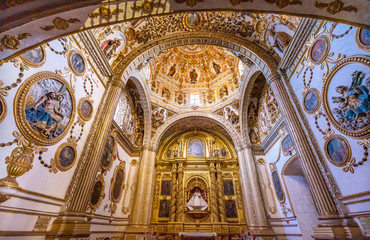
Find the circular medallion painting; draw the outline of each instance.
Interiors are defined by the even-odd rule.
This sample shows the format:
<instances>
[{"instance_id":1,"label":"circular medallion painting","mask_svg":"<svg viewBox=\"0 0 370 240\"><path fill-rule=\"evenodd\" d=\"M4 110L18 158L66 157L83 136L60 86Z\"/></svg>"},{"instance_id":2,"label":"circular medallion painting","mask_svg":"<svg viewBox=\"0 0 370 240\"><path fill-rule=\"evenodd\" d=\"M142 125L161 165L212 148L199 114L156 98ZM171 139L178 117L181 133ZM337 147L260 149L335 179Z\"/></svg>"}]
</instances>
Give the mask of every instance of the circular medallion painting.
<instances>
[{"instance_id":1,"label":"circular medallion painting","mask_svg":"<svg viewBox=\"0 0 370 240\"><path fill-rule=\"evenodd\" d=\"M0 123L4 120L7 114L7 107L6 102L3 96L0 95Z\"/></svg>"},{"instance_id":2,"label":"circular medallion painting","mask_svg":"<svg viewBox=\"0 0 370 240\"><path fill-rule=\"evenodd\" d=\"M116 173L116 174L114 178L112 190L112 200L114 201L118 201L122 191L123 187L124 176L124 172L123 169L119 169Z\"/></svg>"},{"instance_id":3,"label":"circular medallion painting","mask_svg":"<svg viewBox=\"0 0 370 240\"><path fill-rule=\"evenodd\" d=\"M63 78L56 74L51 72L41 72L30 76L18 90L14 100L15 110L15 117L16 123L21 132L28 140L40 145L52 145L61 140L68 132L68 130L73 122L75 114L75 101L73 92L68 83Z\"/></svg>"},{"instance_id":4,"label":"circular medallion painting","mask_svg":"<svg viewBox=\"0 0 370 240\"><path fill-rule=\"evenodd\" d=\"M77 51L75 50L71 50L69 54L68 61L69 66L74 73L78 76L82 76L85 72L86 70L86 66L85 61L81 54Z\"/></svg>"},{"instance_id":5,"label":"circular medallion painting","mask_svg":"<svg viewBox=\"0 0 370 240\"><path fill-rule=\"evenodd\" d=\"M370 30L367 29L359 28L356 33L356 42L359 48L363 49L361 50L369 51L370 49Z\"/></svg>"},{"instance_id":6,"label":"circular medallion painting","mask_svg":"<svg viewBox=\"0 0 370 240\"><path fill-rule=\"evenodd\" d=\"M320 100L320 94L318 90L314 88L310 88L310 89L306 91L303 97L303 102L302 104L306 112L312 114L316 112L319 108L321 103Z\"/></svg>"},{"instance_id":7,"label":"circular medallion painting","mask_svg":"<svg viewBox=\"0 0 370 240\"><path fill-rule=\"evenodd\" d=\"M321 64L327 56L329 52L330 47L329 46L329 40L324 36L320 37L313 43L313 44L310 50L310 57L313 63L316 64Z\"/></svg>"},{"instance_id":8,"label":"circular medallion painting","mask_svg":"<svg viewBox=\"0 0 370 240\"><path fill-rule=\"evenodd\" d=\"M339 135L333 135L333 136L326 140L324 148L326 156L331 163L336 166L344 166L349 159L350 161L351 153L351 149L346 139Z\"/></svg>"},{"instance_id":9,"label":"circular medallion painting","mask_svg":"<svg viewBox=\"0 0 370 240\"><path fill-rule=\"evenodd\" d=\"M106 140L105 146L103 152L101 159L101 165L104 170L108 170L110 167L113 161L113 156L115 145L115 141L114 137L110 136L108 136Z\"/></svg>"},{"instance_id":10,"label":"circular medallion painting","mask_svg":"<svg viewBox=\"0 0 370 240\"><path fill-rule=\"evenodd\" d=\"M369 90L370 64L370 57L361 55L356 55L351 57L345 58L338 62L338 64L334 66L324 81L323 90L322 89L323 97L324 109L331 124L341 132L353 138L366 138L370 136L370 94Z\"/></svg>"},{"instance_id":11,"label":"circular medallion painting","mask_svg":"<svg viewBox=\"0 0 370 240\"><path fill-rule=\"evenodd\" d=\"M73 167L74 164L77 157L77 155L76 148L70 144L69 143L65 143L60 146L59 147L56 152L55 157L57 168L61 171L65 171Z\"/></svg>"},{"instance_id":12,"label":"circular medallion painting","mask_svg":"<svg viewBox=\"0 0 370 240\"><path fill-rule=\"evenodd\" d=\"M24 53L20 56L25 64L31 67L40 67L45 63L46 59L45 51L43 47L39 46Z\"/></svg>"},{"instance_id":13,"label":"circular medallion painting","mask_svg":"<svg viewBox=\"0 0 370 240\"><path fill-rule=\"evenodd\" d=\"M87 98L82 98L79 100L78 109L78 113L82 120L87 121L89 121L91 118L93 114L93 107L92 100L91 100Z\"/></svg>"},{"instance_id":14,"label":"circular medallion painting","mask_svg":"<svg viewBox=\"0 0 370 240\"><path fill-rule=\"evenodd\" d=\"M202 18L201 14L200 14L196 12L192 13L188 13L184 14L183 21L184 26L187 30L192 31L198 30L201 26L202 22Z\"/></svg>"}]
</instances>

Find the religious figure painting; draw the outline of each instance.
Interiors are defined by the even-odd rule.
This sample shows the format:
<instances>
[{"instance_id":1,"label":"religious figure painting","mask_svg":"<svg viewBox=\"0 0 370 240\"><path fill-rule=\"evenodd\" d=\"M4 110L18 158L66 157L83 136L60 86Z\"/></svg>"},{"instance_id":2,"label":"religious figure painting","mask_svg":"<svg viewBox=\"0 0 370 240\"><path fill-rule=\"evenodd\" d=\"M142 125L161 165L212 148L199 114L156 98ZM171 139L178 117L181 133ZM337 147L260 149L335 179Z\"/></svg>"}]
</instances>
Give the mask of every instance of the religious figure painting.
<instances>
[{"instance_id":1,"label":"religious figure painting","mask_svg":"<svg viewBox=\"0 0 370 240\"><path fill-rule=\"evenodd\" d=\"M166 218L170 217L169 216L169 211L170 201L168 200L160 200L159 209L159 217Z\"/></svg>"},{"instance_id":2,"label":"religious figure painting","mask_svg":"<svg viewBox=\"0 0 370 240\"><path fill-rule=\"evenodd\" d=\"M279 176L277 171L273 171L272 174L272 179L273 181L276 194L277 197L280 202L284 202L285 200L284 192L283 191Z\"/></svg>"},{"instance_id":3,"label":"religious figure painting","mask_svg":"<svg viewBox=\"0 0 370 240\"><path fill-rule=\"evenodd\" d=\"M194 28L200 25L201 21L201 17L199 13L193 12L195 13L187 13L185 16L185 22L188 27L193 28Z\"/></svg>"},{"instance_id":4,"label":"religious figure painting","mask_svg":"<svg viewBox=\"0 0 370 240\"><path fill-rule=\"evenodd\" d=\"M189 74L190 79L190 83L192 84L196 84L198 80L197 77L198 79L198 74L195 69L192 69Z\"/></svg>"},{"instance_id":5,"label":"religious figure painting","mask_svg":"<svg viewBox=\"0 0 370 240\"><path fill-rule=\"evenodd\" d=\"M282 140L281 145L282 143L282 150L284 154L285 155L286 155L290 152L292 151L293 147L293 143L291 138L290 135L288 135Z\"/></svg>"},{"instance_id":6,"label":"religious figure painting","mask_svg":"<svg viewBox=\"0 0 370 240\"><path fill-rule=\"evenodd\" d=\"M85 121L87 121L91 119L93 111L93 106L91 100L87 99L88 98L84 98L79 101L78 110L78 112L81 118Z\"/></svg>"},{"instance_id":7,"label":"religious figure painting","mask_svg":"<svg viewBox=\"0 0 370 240\"><path fill-rule=\"evenodd\" d=\"M228 218L236 218L238 217L236 205L235 200L225 200L225 204L226 216Z\"/></svg>"},{"instance_id":8,"label":"religious figure painting","mask_svg":"<svg viewBox=\"0 0 370 240\"><path fill-rule=\"evenodd\" d=\"M40 81L33 85L27 96L26 101L25 116L28 123L33 129L49 139L55 138L62 134L69 122L72 115L72 100L71 95L66 86L61 82L55 79L48 78Z\"/></svg>"},{"instance_id":9,"label":"religious figure painting","mask_svg":"<svg viewBox=\"0 0 370 240\"><path fill-rule=\"evenodd\" d=\"M74 50L74 51L72 50L70 54L69 61L69 65L73 72L78 76L82 76L85 72L86 69L85 62L82 56L78 52Z\"/></svg>"},{"instance_id":10,"label":"religious figure painting","mask_svg":"<svg viewBox=\"0 0 370 240\"><path fill-rule=\"evenodd\" d=\"M319 38L318 38L311 48L311 57L312 61L316 64L320 64L323 61L327 54L328 46L328 41L323 37Z\"/></svg>"},{"instance_id":11,"label":"religious figure painting","mask_svg":"<svg viewBox=\"0 0 370 240\"><path fill-rule=\"evenodd\" d=\"M103 169L107 170L110 166L113 160L113 153L115 145L115 142L114 137L110 136L108 136L105 143L103 153L101 159L101 164L103 168Z\"/></svg>"},{"instance_id":12,"label":"religious figure painting","mask_svg":"<svg viewBox=\"0 0 370 240\"><path fill-rule=\"evenodd\" d=\"M120 197L122 186L123 188L124 180L124 173L123 169L119 169L116 173L115 178L115 182L114 182L112 195L114 200L118 200L119 196Z\"/></svg>"},{"instance_id":13,"label":"religious figure painting","mask_svg":"<svg viewBox=\"0 0 370 240\"><path fill-rule=\"evenodd\" d=\"M204 144L202 140L198 138L192 138L188 143L188 156L204 156Z\"/></svg>"},{"instance_id":14,"label":"religious figure painting","mask_svg":"<svg viewBox=\"0 0 370 240\"><path fill-rule=\"evenodd\" d=\"M167 158L170 158L171 156L171 151L172 150L168 149L166 154Z\"/></svg>"},{"instance_id":15,"label":"religious figure painting","mask_svg":"<svg viewBox=\"0 0 370 240\"><path fill-rule=\"evenodd\" d=\"M70 145L66 144L62 144L58 149L56 153L57 156L55 157L57 166L59 170L64 171L68 170L69 169L73 166L77 156L76 149Z\"/></svg>"},{"instance_id":16,"label":"religious figure painting","mask_svg":"<svg viewBox=\"0 0 370 240\"><path fill-rule=\"evenodd\" d=\"M103 188L103 183L101 181L97 181L94 185L93 190L91 197L91 203L93 206L97 204L99 201Z\"/></svg>"},{"instance_id":17,"label":"religious figure painting","mask_svg":"<svg viewBox=\"0 0 370 240\"><path fill-rule=\"evenodd\" d=\"M119 39L115 38L116 39L110 39L106 40L101 44L101 48L106 56L109 61L112 57L113 57L116 52L117 48L121 45L121 41Z\"/></svg>"},{"instance_id":18,"label":"religious figure painting","mask_svg":"<svg viewBox=\"0 0 370 240\"><path fill-rule=\"evenodd\" d=\"M224 158L227 154L227 153L225 148L221 148L221 154Z\"/></svg>"},{"instance_id":19,"label":"religious figure painting","mask_svg":"<svg viewBox=\"0 0 370 240\"><path fill-rule=\"evenodd\" d=\"M237 126L239 123L239 116L236 110L229 106L226 106L224 109L225 118L231 122L234 126Z\"/></svg>"},{"instance_id":20,"label":"religious figure painting","mask_svg":"<svg viewBox=\"0 0 370 240\"><path fill-rule=\"evenodd\" d=\"M369 29L359 28L356 33L356 42L358 47L363 50L368 51L370 50L370 31Z\"/></svg>"},{"instance_id":21,"label":"religious figure painting","mask_svg":"<svg viewBox=\"0 0 370 240\"><path fill-rule=\"evenodd\" d=\"M311 88L305 94L303 98L303 104L305 111L311 114L317 111L320 105L320 97L319 92L317 89Z\"/></svg>"},{"instance_id":22,"label":"religious figure painting","mask_svg":"<svg viewBox=\"0 0 370 240\"><path fill-rule=\"evenodd\" d=\"M41 47L37 47L35 48L30 50L22 54L21 57L25 62L28 65L32 67L40 67L45 61L45 52L43 48Z\"/></svg>"},{"instance_id":23,"label":"religious figure painting","mask_svg":"<svg viewBox=\"0 0 370 240\"><path fill-rule=\"evenodd\" d=\"M235 195L234 189L233 180L223 180L224 194L225 195Z\"/></svg>"},{"instance_id":24,"label":"religious figure painting","mask_svg":"<svg viewBox=\"0 0 370 240\"><path fill-rule=\"evenodd\" d=\"M350 157L350 148L344 138L338 135L335 135L330 138L329 138L325 144L326 149L325 150L326 153L328 158L331 163L337 166L341 166L345 165L345 164Z\"/></svg>"},{"instance_id":25,"label":"religious figure painting","mask_svg":"<svg viewBox=\"0 0 370 240\"><path fill-rule=\"evenodd\" d=\"M164 196L169 196L171 191L171 181L169 180L162 180L161 185L161 195Z\"/></svg>"}]
</instances>

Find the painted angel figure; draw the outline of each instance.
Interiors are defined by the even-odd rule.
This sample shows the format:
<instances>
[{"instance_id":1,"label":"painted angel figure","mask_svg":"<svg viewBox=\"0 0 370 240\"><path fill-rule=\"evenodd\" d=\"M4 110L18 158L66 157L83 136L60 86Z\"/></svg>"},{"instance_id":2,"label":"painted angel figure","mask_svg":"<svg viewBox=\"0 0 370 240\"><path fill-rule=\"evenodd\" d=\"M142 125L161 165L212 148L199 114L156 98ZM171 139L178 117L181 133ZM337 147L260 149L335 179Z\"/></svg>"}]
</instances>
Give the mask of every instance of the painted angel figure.
<instances>
[{"instance_id":1,"label":"painted angel figure","mask_svg":"<svg viewBox=\"0 0 370 240\"><path fill-rule=\"evenodd\" d=\"M202 211L208 208L208 204L206 202L202 197L201 194L198 189L196 191L191 198L187 204L188 209L192 210L190 211L200 210Z\"/></svg>"}]
</instances>

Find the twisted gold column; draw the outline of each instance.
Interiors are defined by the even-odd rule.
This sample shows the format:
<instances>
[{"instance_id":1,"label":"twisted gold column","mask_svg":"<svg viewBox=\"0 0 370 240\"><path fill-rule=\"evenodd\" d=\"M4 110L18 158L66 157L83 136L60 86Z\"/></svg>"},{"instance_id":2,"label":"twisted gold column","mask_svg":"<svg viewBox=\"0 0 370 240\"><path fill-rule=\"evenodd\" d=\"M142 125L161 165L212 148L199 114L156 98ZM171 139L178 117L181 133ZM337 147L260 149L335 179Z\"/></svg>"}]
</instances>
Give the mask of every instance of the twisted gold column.
<instances>
[{"instance_id":1,"label":"twisted gold column","mask_svg":"<svg viewBox=\"0 0 370 240\"><path fill-rule=\"evenodd\" d=\"M217 188L218 193L219 211L220 218L220 222L226 222L225 204L224 199L224 192L223 188L222 171L221 166L222 165L218 164L216 166L217 177L217 181L218 189Z\"/></svg>"},{"instance_id":2,"label":"twisted gold column","mask_svg":"<svg viewBox=\"0 0 370 240\"><path fill-rule=\"evenodd\" d=\"M211 213L213 221L214 222L220 221L219 220L219 213L217 201L217 183L216 176L215 163L210 163L210 170L211 188L210 197L211 209Z\"/></svg>"},{"instance_id":3,"label":"twisted gold column","mask_svg":"<svg viewBox=\"0 0 370 240\"><path fill-rule=\"evenodd\" d=\"M174 163L172 167L172 170L171 175L172 173L171 180L171 194L170 211L170 222L174 222L176 218L176 204L177 182L177 178L176 173L177 169L177 165Z\"/></svg>"},{"instance_id":4,"label":"twisted gold column","mask_svg":"<svg viewBox=\"0 0 370 240\"><path fill-rule=\"evenodd\" d=\"M177 206L176 217L176 221L179 222L183 222L184 203L184 194L183 175L183 163L179 163L178 166L178 174L177 193L177 200L176 204Z\"/></svg>"}]
</instances>

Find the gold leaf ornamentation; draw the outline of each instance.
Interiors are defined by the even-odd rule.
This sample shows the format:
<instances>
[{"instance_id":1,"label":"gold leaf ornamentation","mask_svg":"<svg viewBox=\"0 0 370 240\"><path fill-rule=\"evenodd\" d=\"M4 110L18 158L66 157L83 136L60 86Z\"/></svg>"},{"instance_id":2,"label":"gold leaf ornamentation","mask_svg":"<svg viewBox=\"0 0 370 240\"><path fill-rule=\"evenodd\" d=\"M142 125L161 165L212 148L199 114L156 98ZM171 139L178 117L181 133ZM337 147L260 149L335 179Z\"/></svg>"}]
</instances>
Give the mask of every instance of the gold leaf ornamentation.
<instances>
[{"instance_id":1,"label":"gold leaf ornamentation","mask_svg":"<svg viewBox=\"0 0 370 240\"><path fill-rule=\"evenodd\" d=\"M20 40L22 40L30 36L33 36L29 33L21 33L23 34L19 34L18 37L9 35L4 35L6 36L2 37L0 47L0 51L3 51L4 48L10 49L14 50L19 48L21 44L20 45Z\"/></svg>"},{"instance_id":2,"label":"gold leaf ornamentation","mask_svg":"<svg viewBox=\"0 0 370 240\"><path fill-rule=\"evenodd\" d=\"M67 20L59 17L56 17L53 21L53 25L49 25L44 27L39 27L43 30L46 31L50 31L56 28L56 29L65 31L66 30L68 29L70 25L69 23L78 23L82 22L78 19L76 18L71 18Z\"/></svg>"},{"instance_id":3,"label":"gold leaf ornamentation","mask_svg":"<svg viewBox=\"0 0 370 240\"><path fill-rule=\"evenodd\" d=\"M198 2L203 2L203 0L176 0L176 3L183 4L181 3L186 3L187 6L194 7L197 3Z\"/></svg>"},{"instance_id":4,"label":"gold leaf ornamentation","mask_svg":"<svg viewBox=\"0 0 370 240\"><path fill-rule=\"evenodd\" d=\"M324 8L328 8L325 10L332 15L333 15L341 11L346 11L350 12L352 11L357 12L357 8L352 6L353 5L345 6L344 8L344 4L343 2L339 0L335 0L335 1L328 3L322 3L318 1L315 2L315 7L320 9Z\"/></svg>"},{"instance_id":5,"label":"gold leaf ornamentation","mask_svg":"<svg viewBox=\"0 0 370 240\"><path fill-rule=\"evenodd\" d=\"M101 7L100 7L98 12L94 12L88 15L91 18L96 18L100 16L102 18L107 20L111 18L114 15L118 13L123 12L123 10L118 8L112 10L108 7L103 7L105 6Z\"/></svg>"},{"instance_id":6,"label":"gold leaf ornamentation","mask_svg":"<svg viewBox=\"0 0 370 240\"><path fill-rule=\"evenodd\" d=\"M164 4L159 1L154 1L154 2L147 0L145 0L142 4L136 5L136 4L132 7L132 10L141 10L141 8L144 12L148 13L152 12L153 8L156 7L164 7Z\"/></svg>"},{"instance_id":7,"label":"gold leaf ornamentation","mask_svg":"<svg viewBox=\"0 0 370 240\"><path fill-rule=\"evenodd\" d=\"M281 9L286 7L290 5L302 5L302 1L300 0L266 0L264 1L271 4L275 4L276 2L276 6Z\"/></svg>"}]
</instances>

